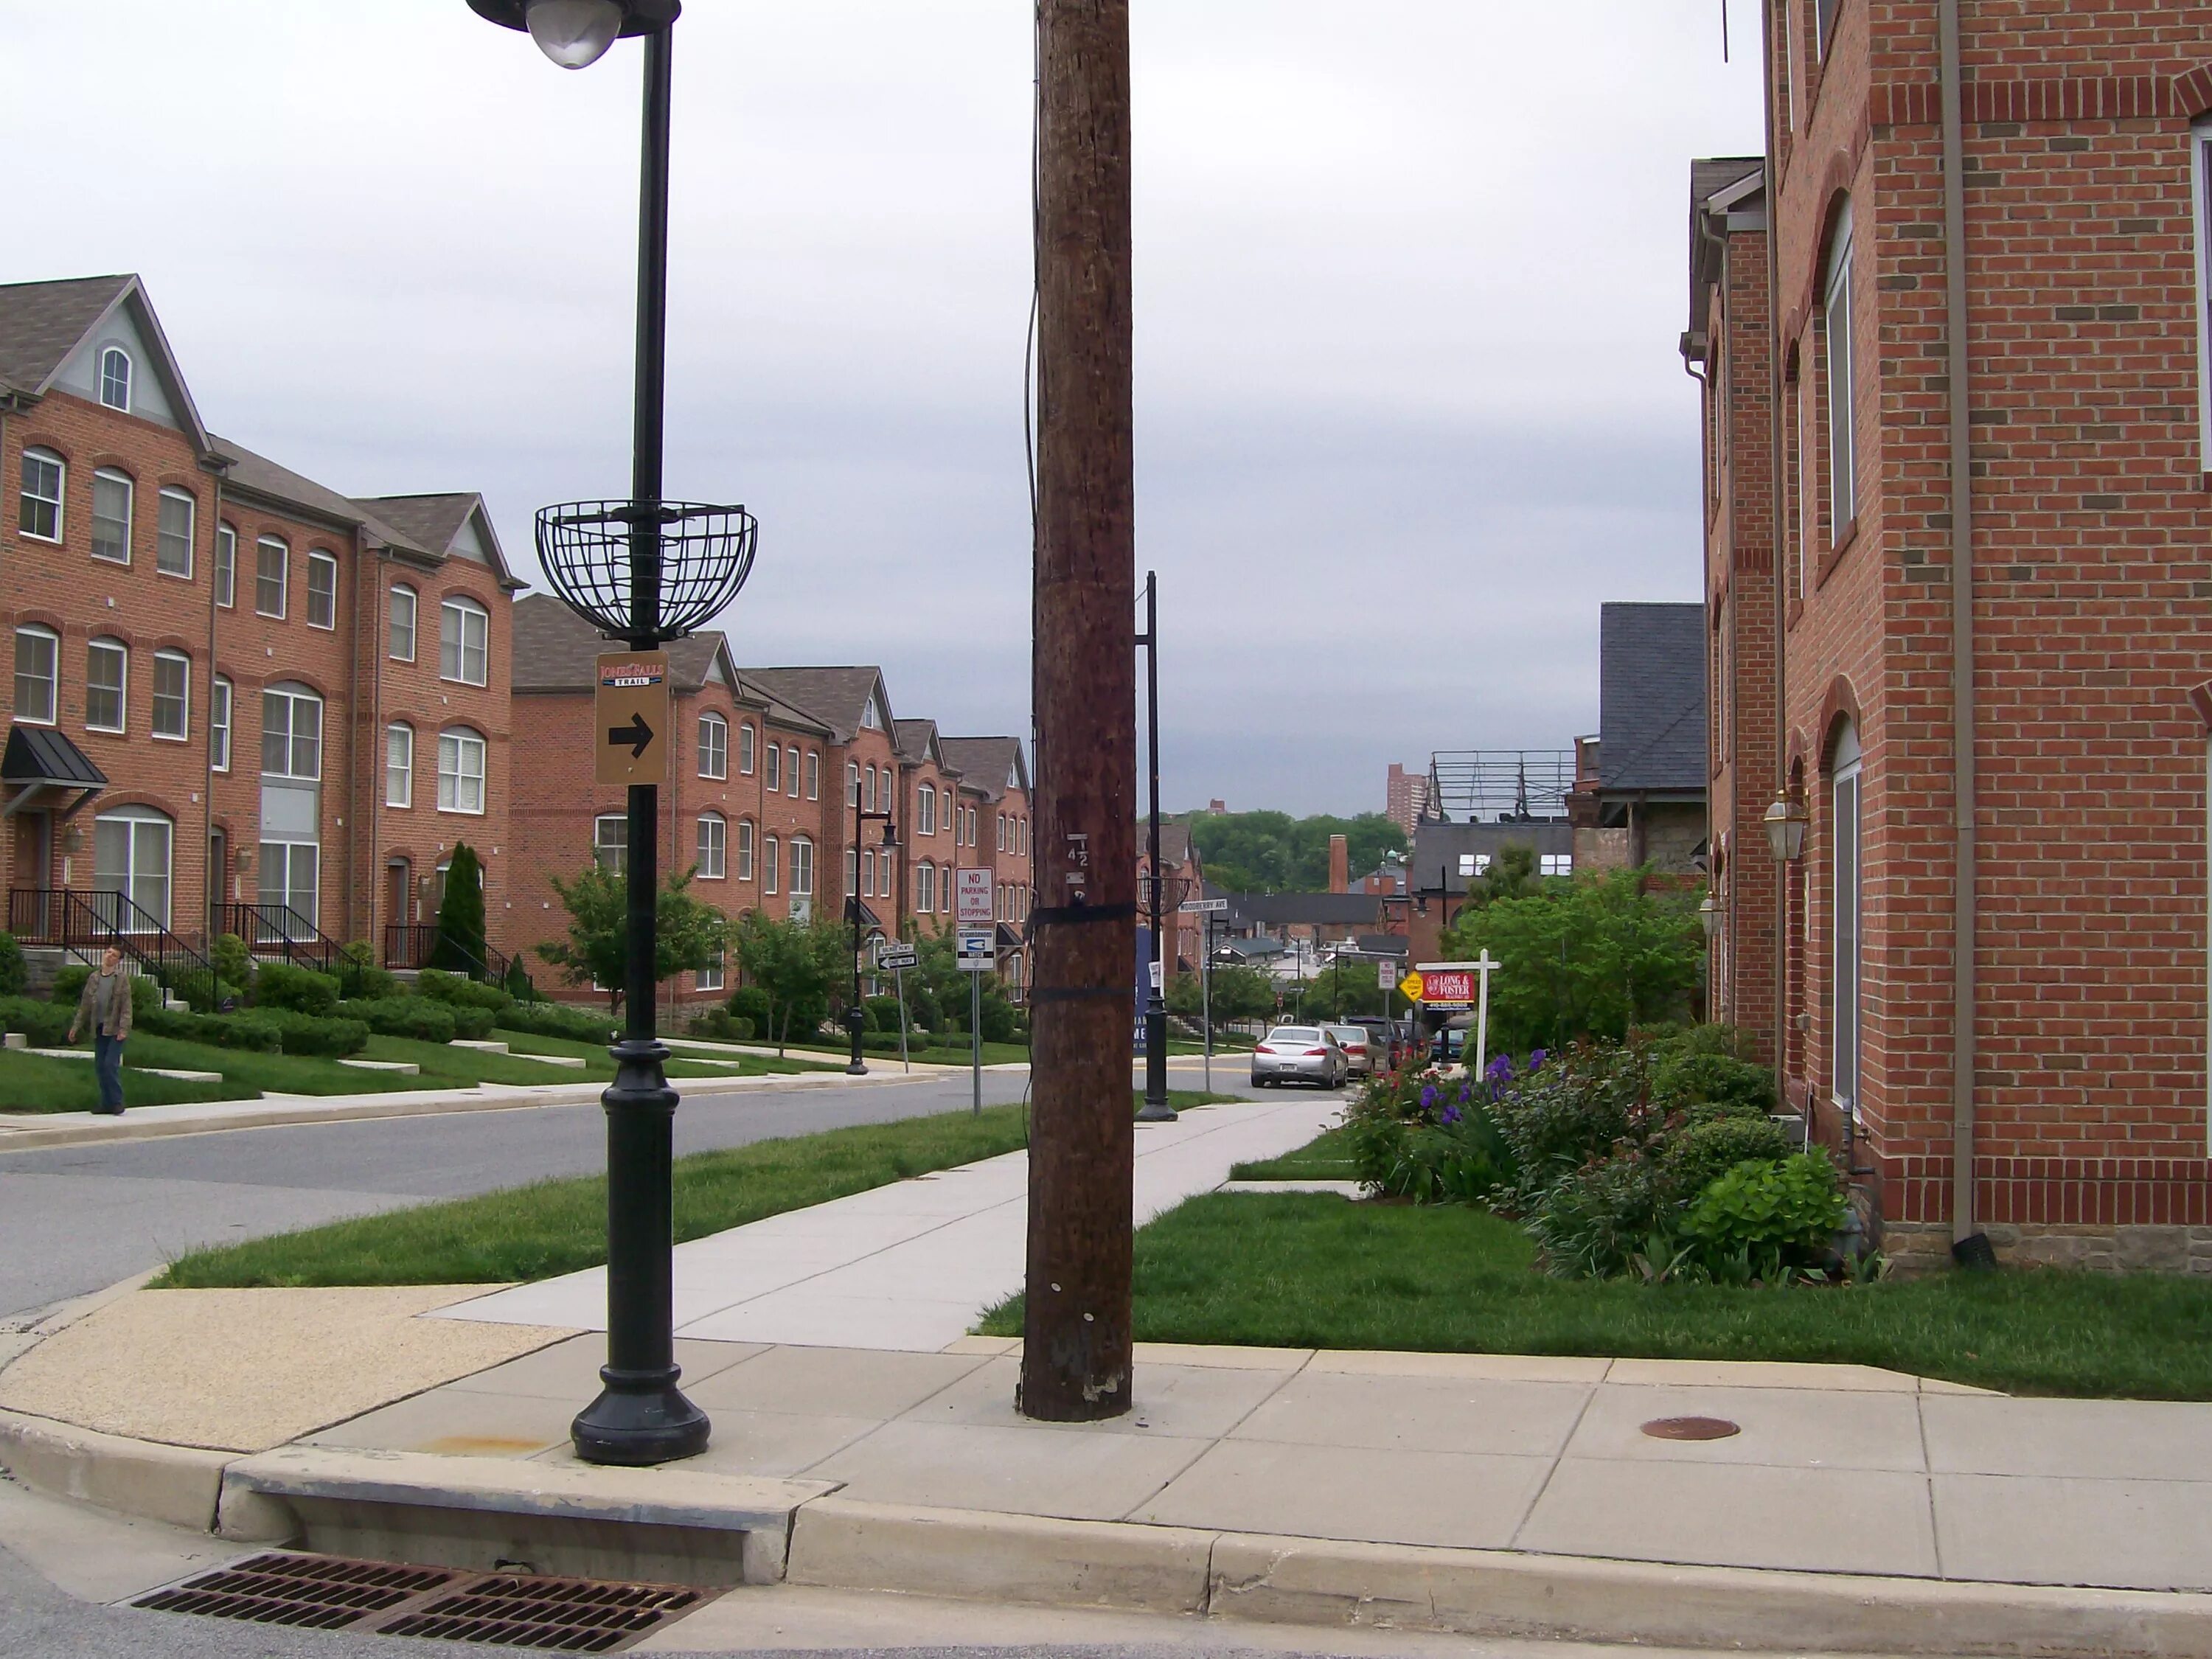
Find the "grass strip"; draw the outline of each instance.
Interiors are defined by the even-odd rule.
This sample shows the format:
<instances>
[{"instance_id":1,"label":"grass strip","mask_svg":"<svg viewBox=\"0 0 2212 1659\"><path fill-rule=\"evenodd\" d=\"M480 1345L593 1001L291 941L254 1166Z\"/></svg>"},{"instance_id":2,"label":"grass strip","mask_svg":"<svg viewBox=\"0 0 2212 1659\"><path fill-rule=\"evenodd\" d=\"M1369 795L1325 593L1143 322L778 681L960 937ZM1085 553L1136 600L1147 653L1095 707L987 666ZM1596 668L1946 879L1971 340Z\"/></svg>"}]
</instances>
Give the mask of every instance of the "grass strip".
<instances>
[{"instance_id":1,"label":"grass strip","mask_svg":"<svg viewBox=\"0 0 2212 1659\"><path fill-rule=\"evenodd\" d=\"M1280 1181L1350 1180L1357 1178L1357 1169L1342 1128L1331 1129L1308 1145L1274 1158L1238 1164L1232 1168L1230 1179L1237 1181Z\"/></svg>"},{"instance_id":2,"label":"grass strip","mask_svg":"<svg viewBox=\"0 0 2212 1659\"><path fill-rule=\"evenodd\" d=\"M1866 1364L2022 1394L2182 1400L2212 1400L2212 1284L2166 1274L2117 1276L2044 1269L1948 1274L1842 1291L1770 1290L1552 1279L1533 1270L1533 1248L1517 1225L1476 1209L1358 1203L1318 1194L1210 1194L1192 1199L1138 1231L1134 1248L1136 1339L1182 1343ZM1021 1334L1019 1297L989 1310L981 1328L987 1334Z\"/></svg>"},{"instance_id":3,"label":"grass strip","mask_svg":"<svg viewBox=\"0 0 2212 1659\"><path fill-rule=\"evenodd\" d=\"M603 1176L557 1179L189 1253L174 1261L155 1283L161 1288L367 1285L528 1281L588 1268L605 1262L605 1185ZM675 1237L679 1243L920 1175L1019 1150L1025 1143L1025 1109L1008 1104L973 1115L963 1110L763 1141L678 1159L674 1167ZM1170 1097L1179 1108L1227 1098L1185 1092Z\"/></svg>"},{"instance_id":4,"label":"grass strip","mask_svg":"<svg viewBox=\"0 0 2212 1659\"><path fill-rule=\"evenodd\" d=\"M0 1050L0 1111L33 1114L88 1111L99 1105L97 1079L88 1048L84 1060L64 1060L9 1050ZM235 1092L224 1084L158 1077L126 1066L122 1074L126 1106L137 1107L219 1100L233 1097ZM126 1058L139 1059L126 1047Z\"/></svg>"}]
</instances>

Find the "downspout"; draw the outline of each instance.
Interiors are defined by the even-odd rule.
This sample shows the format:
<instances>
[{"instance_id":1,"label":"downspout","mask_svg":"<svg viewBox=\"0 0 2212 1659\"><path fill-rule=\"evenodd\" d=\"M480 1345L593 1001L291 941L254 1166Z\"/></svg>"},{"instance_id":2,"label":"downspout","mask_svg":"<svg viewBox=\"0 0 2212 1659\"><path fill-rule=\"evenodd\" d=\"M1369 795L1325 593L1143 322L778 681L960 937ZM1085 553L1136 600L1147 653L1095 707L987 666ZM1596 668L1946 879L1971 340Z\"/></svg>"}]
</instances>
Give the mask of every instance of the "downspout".
<instances>
[{"instance_id":1,"label":"downspout","mask_svg":"<svg viewBox=\"0 0 2212 1659\"><path fill-rule=\"evenodd\" d=\"M216 884L224 876L211 866L214 779L213 742L214 684L219 675L218 648L219 617L216 566L222 520L222 477L220 470L210 469L213 502L205 567L208 576L206 740L204 745L203 835L204 908L209 928L208 945L211 953L221 906L228 902L228 889ZM237 715L234 687L234 703L229 714L230 739L234 748ZM226 861L234 850L226 838Z\"/></svg>"},{"instance_id":2,"label":"downspout","mask_svg":"<svg viewBox=\"0 0 2212 1659\"><path fill-rule=\"evenodd\" d=\"M383 701L384 665L389 655L386 600L392 586L386 573L392 554L387 544L376 550L373 576L366 599L369 613L365 622L360 614L362 599L356 597L356 635L367 627L372 645L370 742L365 764L369 779L369 855L364 875L368 889L367 940L372 964L386 960L375 915L390 885L380 864L381 819L387 785L384 775L388 761L388 739ZM410 799L417 759L410 750ZM386 926L404 918L389 917Z\"/></svg>"},{"instance_id":3,"label":"downspout","mask_svg":"<svg viewBox=\"0 0 2212 1659\"><path fill-rule=\"evenodd\" d=\"M1778 793L1789 788L1789 701L1786 673L1788 520L1784 506L1788 483L1779 257L1782 215L1778 179L1775 71L1775 16L1772 4L1762 8L1762 39L1765 75L1764 185L1767 225L1765 235L1770 386L1770 511L1774 542L1772 575L1776 606L1773 647L1776 726L1775 777ZM1793 875L1788 862L1778 860L1773 928L1774 1021L1774 1070L1786 1097L1790 1030L1788 905ZM1795 65L1781 65L1784 86ZM1809 1127L1813 1115L1807 1101L1804 1119Z\"/></svg>"},{"instance_id":4,"label":"downspout","mask_svg":"<svg viewBox=\"0 0 2212 1659\"><path fill-rule=\"evenodd\" d=\"M1950 409L1951 556L1954 772L1954 1116L1952 1222L1954 1258L1963 1267L1993 1267L1991 1244L1978 1225L1974 1179L1975 1151L1977 864L1971 413L1967 325L1960 0L1939 0L1947 291L1948 381Z\"/></svg>"}]
</instances>

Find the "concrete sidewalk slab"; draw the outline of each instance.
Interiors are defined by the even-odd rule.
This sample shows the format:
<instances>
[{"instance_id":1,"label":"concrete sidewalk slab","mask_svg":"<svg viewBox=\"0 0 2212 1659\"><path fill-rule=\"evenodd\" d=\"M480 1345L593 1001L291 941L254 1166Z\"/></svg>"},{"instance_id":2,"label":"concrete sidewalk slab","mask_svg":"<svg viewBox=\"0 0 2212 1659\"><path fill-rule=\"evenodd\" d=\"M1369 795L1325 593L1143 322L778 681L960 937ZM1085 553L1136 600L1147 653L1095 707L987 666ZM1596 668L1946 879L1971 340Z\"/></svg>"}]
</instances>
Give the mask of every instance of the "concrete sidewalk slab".
<instances>
[{"instance_id":1,"label":"concrete sidewalk slab","mask_svg":"<svg viewBox=\"0 0 2212 1659\"><path fill-rule=\"evenodd\" d=\"M2027 1474L2165 1480L2212 1481L2212 1407L2192 1403L1946 1396L1922 1401L1930 1469L1936 1473Z\"/></svg>"},{"instance_id":2,"label":"concrete sidewalk slab","mask_svg":"<svg viewBox=\"0 0 2212 1659\"><path fill-rule=\"evenodd\" d=\"M2099 1584L2142 1590L2212 1590L2212 1535L2200 1486L2172 1481L1938 1474L1934 1480L1937 1538L1946 1573L1955 1577L2055 1585Z\"/></svg>"},{"instance_id":3,"label":"concrete sidewalk slab","mask_svg":"<svg viewBox=\"0 0 2212 1659\"><path fill-rule=\"evenodd\" d=\"M1660 1388L1617 1385L1608 1381L1596 1389L1566 1449L1569 1457L1717 1463L1758 1463L1804 1468L1836 1468L1924 1472L1919 1403L1913 1395L1844 1389L1826 1394L1799 1388ZM1704 1416L1736 1423L1741 1432L1714 1440L1686 1441L1646 1436L1641 1426L1656 1419Z\"/></svg>"},{"instance_id":4,"label":"concrete sidewalk slab","mask_svg":"<svg viewBox=\"0 0 2212 1659\"><path fill-rule=\"evenodd\" d=\"M1578 1385L1421 1377L1379 1378L1308 1370L1291 1380L1232 1431L1235 1439L1372 1449L1551 1456L1561 1451L1589 1401L1590 1389Z\"/></svg>"},{"instance_id":5,"label":"concrete sidewalk slab","mask_svg":"<svg viewBox=\"0 0 2212 1659\"><path fill-rule=\"evenodd\" d=\"M847 1494L858 1500L1079 1520L1110 1520L1127 1516L1198 1459L1212 1443L1204 1439L1142 1435L1042 1432L1034 1428L900 1421L891 1422L806 1471L812 1477L838 1481Z\"/></svg>"}]
</instances>

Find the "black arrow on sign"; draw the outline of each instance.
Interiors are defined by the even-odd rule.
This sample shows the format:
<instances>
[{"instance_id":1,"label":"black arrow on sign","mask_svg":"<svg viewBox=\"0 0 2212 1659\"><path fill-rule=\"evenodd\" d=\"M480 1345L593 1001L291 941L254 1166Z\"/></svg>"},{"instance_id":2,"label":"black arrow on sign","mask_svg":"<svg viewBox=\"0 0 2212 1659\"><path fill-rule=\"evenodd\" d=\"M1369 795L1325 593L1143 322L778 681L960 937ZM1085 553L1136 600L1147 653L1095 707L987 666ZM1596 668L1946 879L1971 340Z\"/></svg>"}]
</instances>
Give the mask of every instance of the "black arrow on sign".
<instances>
[{"instance_id":1,"label":"black arrow on sign","mask_svg":"<svg viewBox=\"0 0 2212 1659\"><path fill-rule=\"evenodd\" d=\"M611 727L607 732L607 742L611 746L630 745L634 760L641 758L655 735L641 714L633 713L632 722L627 726Z\"/></svg>"}]
</instances>

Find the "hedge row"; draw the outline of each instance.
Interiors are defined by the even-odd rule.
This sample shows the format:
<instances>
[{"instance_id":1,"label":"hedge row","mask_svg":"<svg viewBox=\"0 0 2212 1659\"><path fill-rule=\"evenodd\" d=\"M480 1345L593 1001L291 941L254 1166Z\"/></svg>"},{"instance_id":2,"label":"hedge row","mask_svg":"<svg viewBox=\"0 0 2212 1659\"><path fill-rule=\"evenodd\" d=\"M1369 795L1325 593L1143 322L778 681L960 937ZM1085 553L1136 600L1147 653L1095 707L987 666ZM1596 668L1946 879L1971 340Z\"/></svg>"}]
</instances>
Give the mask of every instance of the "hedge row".
<instances>
[{"instance_id":1,"label":"hedge row","mask_svg":"<svg viewBox=\"0 0 2212 1659\"><path fill-rule=\"evenodd\" d=\"M517 1004L496 1014L495 1023L499 1028L530 1034L597 1044L612 1043L619 1034L619 1021L613 1016L570 1006L546 1003L539 1004Z\"/></svg>"}]
</instances>

